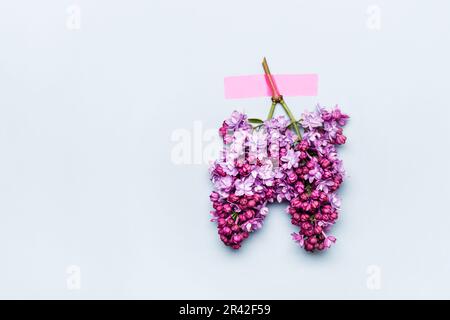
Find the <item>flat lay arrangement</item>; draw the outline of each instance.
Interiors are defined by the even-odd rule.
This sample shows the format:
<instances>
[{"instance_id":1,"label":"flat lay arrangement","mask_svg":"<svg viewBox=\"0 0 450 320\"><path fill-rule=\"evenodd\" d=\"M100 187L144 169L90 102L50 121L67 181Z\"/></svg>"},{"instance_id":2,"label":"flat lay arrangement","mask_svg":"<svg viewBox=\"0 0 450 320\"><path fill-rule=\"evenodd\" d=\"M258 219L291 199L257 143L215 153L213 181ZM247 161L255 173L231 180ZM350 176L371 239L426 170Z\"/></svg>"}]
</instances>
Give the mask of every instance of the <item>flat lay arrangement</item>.
<instances>
[{"instance_id":1,"label":"flat lay arrangement","mask_svg":"<svg viewBox=\"0 0 450 320\"><path fill-rule=\"evenodd\" d=\"M340 200L337 193L345 175L342 160L339 159L336 146L346 143L346 138L343 134L343 128L349 117L337 107L328 109L319 105L312 111L304 111L297 121L279 91L268 67L266 59L264 59L263 66L268 85L272 92L272 103L266 120L250 118L244 113L234 111L229 118L225 120L220 128L219 133L223 140L223 148L219 158L210 166L210 175L214 188L210 196L213 207L212 220L217 223L219 237L224 244L238 250L249 234L261 228L264 220L269 212L268 204L275 201L288 203L286 210L290 216L292 224L300 228L297 233L292 233L292 239L307 251L323 250L330 247L337 239L328 232L339 217ZM287 116L274 116L274 112L277 105L281 105Z\"/></svg>"}]
</instances>

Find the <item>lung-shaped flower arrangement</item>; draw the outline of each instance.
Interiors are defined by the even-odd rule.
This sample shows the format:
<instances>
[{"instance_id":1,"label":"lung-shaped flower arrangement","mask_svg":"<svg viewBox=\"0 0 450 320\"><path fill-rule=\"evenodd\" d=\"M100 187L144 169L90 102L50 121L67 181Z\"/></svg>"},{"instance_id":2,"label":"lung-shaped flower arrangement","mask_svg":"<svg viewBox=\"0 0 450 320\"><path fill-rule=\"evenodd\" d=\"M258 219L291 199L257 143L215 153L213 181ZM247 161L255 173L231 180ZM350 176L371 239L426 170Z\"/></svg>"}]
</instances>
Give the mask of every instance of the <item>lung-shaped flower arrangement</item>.
<instances>
[{"instance_id":1,"label":"lung-shaped flower arrangement","mask_svg":"<svg viewBox=\"0 0 450 320\"><path fill-rule=\"evenodd\" d=\"M345 175L342 162L338 157L336 147L345 143L346 139L342 128L346 123L348 116L342 113L338 107L329 110L319 105L313 112L304 112L297 122L276 88L272 87L273 91L272 106L267 120L249 119L245 114L234 111L229 119L224 121L219 133L223 140L224 145L219 158L210 166L210 175L215 190L209 195L213 206L212 221L217 223L218 233L223 243L234 249L239 249L249 234L261 228L268 213L268 204L275 201L288 203L286 211L291 217L291 222L300 229L297 233L292 234L293 240L307 251L324 250L337 240L328 232L339 216L340 201L336 192L343 181ZM279 102L289 116L273 117L275 107ZM266 75L271 76L267 68Z\"/></svg>"}]
</instances>

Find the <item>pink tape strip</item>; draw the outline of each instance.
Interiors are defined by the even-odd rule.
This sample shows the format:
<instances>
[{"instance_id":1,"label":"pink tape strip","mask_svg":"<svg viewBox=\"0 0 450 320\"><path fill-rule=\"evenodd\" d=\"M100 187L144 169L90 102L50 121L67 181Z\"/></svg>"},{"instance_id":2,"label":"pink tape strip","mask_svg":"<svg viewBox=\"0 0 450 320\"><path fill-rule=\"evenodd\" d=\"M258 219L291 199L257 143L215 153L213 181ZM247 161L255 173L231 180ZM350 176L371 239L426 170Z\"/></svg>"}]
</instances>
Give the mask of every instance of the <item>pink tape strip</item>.
<instances>
[{"instance_id":1,"label":"pink tape strip","mask_svg":"<svg viewBox=\"0 0 450 320\"><path fill-rule=\"evenodd\" d=\"M264 74L260 75L236 76L224 77L225 98L228 99L247 98L268 96L272 95L270 88L268 85ZM318 89L318 74L304 74L302 75L272 75L281 95L288 96L316 96Z\"/></svg>"}]
</instances>

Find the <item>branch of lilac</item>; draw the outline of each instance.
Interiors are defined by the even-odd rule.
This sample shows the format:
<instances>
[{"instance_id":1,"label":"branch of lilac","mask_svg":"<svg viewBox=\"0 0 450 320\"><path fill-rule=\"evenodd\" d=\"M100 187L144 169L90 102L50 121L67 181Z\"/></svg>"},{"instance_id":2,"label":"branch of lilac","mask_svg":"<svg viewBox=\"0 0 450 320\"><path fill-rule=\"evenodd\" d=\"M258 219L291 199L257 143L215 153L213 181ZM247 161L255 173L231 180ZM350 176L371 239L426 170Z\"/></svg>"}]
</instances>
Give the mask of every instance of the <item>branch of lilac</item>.
<instances>
[{"instance_id":1,"label":"branch of lilac","mask_svg":"<svg viewBox=\"0 0 450 320\"><path fill-rule=\"evenodd\" d=\"M291 125L293 126L297 136L301 142L302 137L299 129L297 121L289 108L284 100L282 95L280 94L275 82L270 71L266 58L264 56L262 63L263 68L265 73L266 80L271 90L272 94L272 103L268 117L268 119L272 119L275 109L276 105L279 103L282 107L291 121Z\"/></svg>"}]
</instances>

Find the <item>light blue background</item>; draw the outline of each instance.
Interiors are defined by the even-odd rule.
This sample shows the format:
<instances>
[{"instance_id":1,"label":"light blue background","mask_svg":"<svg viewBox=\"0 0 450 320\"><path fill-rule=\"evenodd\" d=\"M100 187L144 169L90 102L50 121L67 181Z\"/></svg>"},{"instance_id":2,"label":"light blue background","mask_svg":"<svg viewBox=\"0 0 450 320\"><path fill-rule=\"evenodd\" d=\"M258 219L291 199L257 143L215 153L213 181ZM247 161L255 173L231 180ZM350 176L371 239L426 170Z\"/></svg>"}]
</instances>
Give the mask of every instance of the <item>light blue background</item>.
<instances>
[{"instance_id":1,"label":"light blue background","mask_svg":"<svg viewBox=\"0 0 450 320\"><path fill-rule=\"evenodd\" d=\"M0 8L0 298L269 298L449 298L450 251L448 247L449 207L449 60L450 4L444 1L236 1L161 1L118 1L2 0ZM176 165L171 161L172 132L184 128L192 132L194 121L199 120L205 129L217 128L233 109L244 110L256 118L267 115L269 99L223 100L223 76L262 73L260 61L266 55L273 73L317 73L320 77L319 96L287 98L288 104L297 115L319 102L330 107L337 103L353 118L346 129L348 144L340 150L349 176L342 188L343 210L334 232L339 241L329 252L317 255L306 254L291 241L290 234L294 229L282 206L272 206L264 228L250 238L239 252L231 252L219 242L214 224L209 222L209 193L211 188L206 165ZM68 290L66 268L72 264L81 267L81 290ZM74 3L81 8L81 30L67 29L67 8ZM381 30L367 28L368 5L377 5L381 10ZM381 289L372 291L367 285L369 265L377 265L381 271Z\"/></svg>"}]
</instances>

